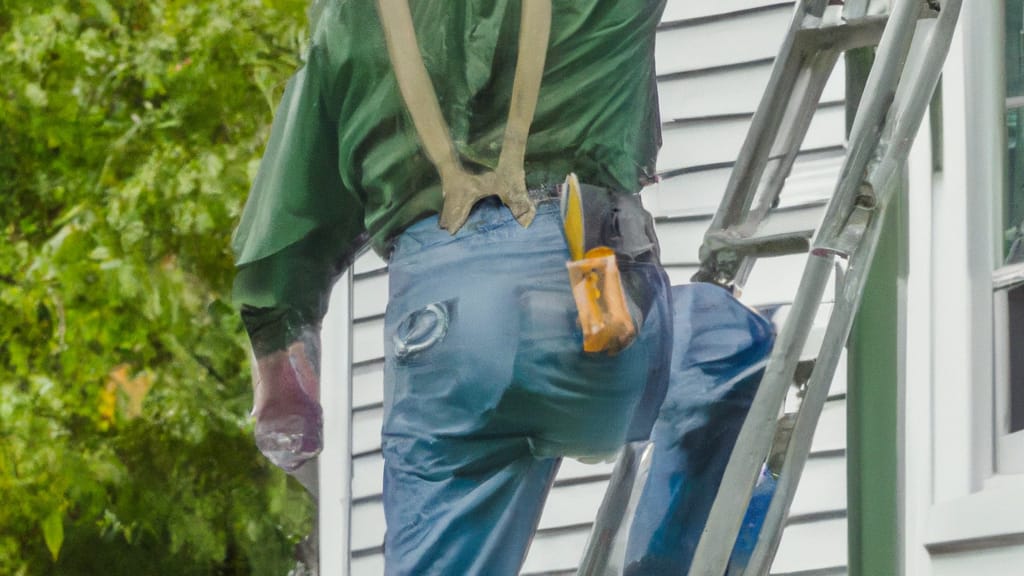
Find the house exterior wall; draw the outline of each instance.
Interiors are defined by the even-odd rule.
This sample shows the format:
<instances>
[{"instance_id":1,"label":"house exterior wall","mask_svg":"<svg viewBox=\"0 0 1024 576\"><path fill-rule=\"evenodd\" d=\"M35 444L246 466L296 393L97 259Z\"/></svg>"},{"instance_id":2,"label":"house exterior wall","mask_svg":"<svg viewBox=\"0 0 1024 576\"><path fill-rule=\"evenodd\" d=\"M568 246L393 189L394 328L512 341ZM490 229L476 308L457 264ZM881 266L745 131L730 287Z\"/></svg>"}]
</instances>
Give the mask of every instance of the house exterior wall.
<instances>
[{"instance_id":1,"label":"house exterior wall","mask_svg":"<svg viewBox=\"0 0 1024 576\"><path fill-rule=\"evenodd\" d=\"M993 270L1001 259L999 244L999 201L1005 185L1006 127L1004 123L1003 62L1003 1L964 3L960 26L943 74L941 122L922 128L909 164L908 224L909 262L907 285L904 361L905 368L904 475L904 574L912 575L1020 574L1024 563L1024 476L1001 469L1000 459L1007 435L998 427L997 398L1002 384L996 377L993 298ZM1021 354L1021 343L1010 343L1010 353Z\"/></svg>"},{"instance_id":2,"label":"house exterior wall","mask_svg":"<svg viewBox=\"0 0 1024 576\"><path fill-rule=\"evenodd\" d=\"M666 268L674 284L686 283L697 268L697 249L719 201L792 14L792 2L765 0L719 0L715 2L669 0L658 36L657 68L664 138L658 169L663 181L644 191L645 204L654 213ZM379 438L382 412L383 323L388 283L386 263L372 253L362 256L336 289L324 333L324 396L327 450L321 459L322 574L370 576L383 573L382 543L385 529L380 497L382 466ZM833 384L773 570L773 574L846 574L846 540L845 374L840 374ZM613 464L585 465L568 460L562 465L522 572L526 574L575 574ZM845 135L844 72L841 63L824 95L773 225L785 228L813 226L821 216L841 164ZM751 305L786 304L794 293L805 259L788 257L759 263L744 291L742 300Z\"/></svg>"}]
</instances>

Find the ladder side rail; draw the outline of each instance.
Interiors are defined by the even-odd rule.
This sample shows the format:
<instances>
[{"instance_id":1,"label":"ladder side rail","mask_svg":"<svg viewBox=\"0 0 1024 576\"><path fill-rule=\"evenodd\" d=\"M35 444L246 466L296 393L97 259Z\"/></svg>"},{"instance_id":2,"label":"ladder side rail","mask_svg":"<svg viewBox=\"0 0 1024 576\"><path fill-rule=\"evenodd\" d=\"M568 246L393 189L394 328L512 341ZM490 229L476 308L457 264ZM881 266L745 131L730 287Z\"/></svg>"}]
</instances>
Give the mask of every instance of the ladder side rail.
<instances>
[{"instance_id":1,"label":"ladder side rail","mask_svg":"<svg viewBox=\"0 0 1024 576\"><path fill-rule=\"evenodd\" d=\"M921 62L915 73L901 83L894 106L894 126L883 156L878 165L869 175L868 183L883 189L906 161L913 143L935 91L951 46L964 0L943 0L939 15L932 25L927 46L919 55Z\"/></svg>"},{"instance_id":2,"label":"ladder side rail","mask_svg":"<svg viewBox=\"0 0 1024 576\"><path fill-rule=\"evenodd\" d=\"M621 574L624 569L624 552L630 526L648 478L652 461L653 444L648 441L639 441L626 444L618 456L606 491L594 523L576 576L603 576L609 573Z\"/></svg>"},{"instance_id":3,"label":"ladder side rail","mask_svg":"<svg viewBox=\"0 0 1024 576\"><path fill-rule=\"evenodd\" d=\"M864 90L865 97L860 102L851 131L847 156L833 199L830 203L817 238L831 239L840 237L849 215L856 205L856 197L859 193L869 163L874 156L882 135L882 130L894 99L922 8L921 0L895 0L896 4L883 35Z\"/></svg>"},{"instance_id":4,"label":"ladder side rail","mask_svg":"<svg viewBox=\"0 0 1024 576\"><path fill-rule=\"evenodd\" d=\"M756 226L765 218L779 196L796 160L825 88L841 53L830 50L807 58L808 64L806 78L789 102L781 128L777 136L774 148L770 152L768 165L763 175L752 205L747 215L745 224Z\"/></svg>"},{"instance_id":5,"label":"ladder side rail","mask_svg":"<svg viewBox=\"0 0 1024 576\"><path fill-rule=\"evenodd\" d=\"M762 379L747 417L740 431L710 512L709 518L695 552L690 574L702 576L720 576L724 574L758 474L771 446L779 412L791 383L804 346L832 272L833 255L829 254L809 257L795 300L770 356Z\"/></svg>"},{"instance_id":6,"label":"ladder side rail","mask_svg":"<svg viewBox=\"0 0 1024 576\"><path fill-rule=\"evenodd\" d=\"M781 539L781 528L790 507L811 447L813 436L844 346L847 340L863 295L864 284L876 251L887 208L897 190L895 177L906 161L912 144L934 92L955 31L962 0L947 0L931 30L924 48L915 54L917 60L911 68L912 74L902 80L898 99L891 117L890 143L880 162L873 167L868 178L882 192L877 210L868 227L860 248L852 255L839 298L831 318L800 410L774 496L763 525L762 533L772 536L759 539L745 573L752 575L766 574L774 557Z\"/></svg>"},{"instance_id":7,"label":"ladder side rail","mask_svg":"<svg viewBox=\"0 0 1024 576\"><path fill-rule=\"evenodd\" d=\"M863 250L858 250L852 257L846 273L840 298L833 311L803 400L797 418L772 500L762 526L762 532L744 574L750 576L767 574L781 541L783 528L806 462L820 415L828 397L829 388L851 328L878 240L885 212L884 201L876 209L862 242ZM885 196L890 196L892 191L886 191Z\"/></svg>"},{"instance_id":8,"label":"ladder side rail","mask_svg":"<svg viewBox=\"0 0 1024 576\"><path fill-rule=\"evenodd\" d=\"M787 36L775 61L772 73L734 167L721 204L712 221L709 232L728 228L742 221L756 189L756 185L775 140L785 108L798 76L805 55L797 47L796 36L802 25L806 15L824 12L826 0L798 0Z\"/></svg>"},{"instance_id":9,"label":"ladder side rail","mask_svg":"<svg viewBox=\"0 0 1024 576\"><path fill-rule=\"evenodd\" d=\"M886 16L866 17L858 22L828 28L803 30L799 36L811 36L806 41L817 45L821 51L813 60L811 67L820 85L815 84L816 95L813 99L815 103L820 102L820 97L840 56L845 52L852 49L877 45L885 28ZM748 218L759 222L765 218L782 190L786 179L789 175L799 150L792 147L800 144L807 130L790 130L787 138L779 137L787 142L784 146L791 155L773 169L770 166L762 184L764 190L758 192L757 198ZM813 114L805 120L808 126L813 118ZM804 97L809 100L812 93ZM771 160L775 160L774 151Z\"/></svg>"},{"instance_id":10,"label":"ladder side rail","mask_svg":"<svg viewBox=\"0 0 1024 576\"><path fill-rule=\"evenodd\" d=\"M802 116L796 116L801 121L790 130L785 130L780 136L785 151L781 156L770 158L752 207L747 216L746 225L752 232L766 219L782 192L786 180L790 174L800 151L800 147L814 117L813 112ZM801 106L816 106L840 56L839 52L829 51L815 59L811 68L812 80L805 93ZM740 289L744 287L758 256L748 254L741 258L733 276L733 285Z\"/></svg>"}]
</instances>

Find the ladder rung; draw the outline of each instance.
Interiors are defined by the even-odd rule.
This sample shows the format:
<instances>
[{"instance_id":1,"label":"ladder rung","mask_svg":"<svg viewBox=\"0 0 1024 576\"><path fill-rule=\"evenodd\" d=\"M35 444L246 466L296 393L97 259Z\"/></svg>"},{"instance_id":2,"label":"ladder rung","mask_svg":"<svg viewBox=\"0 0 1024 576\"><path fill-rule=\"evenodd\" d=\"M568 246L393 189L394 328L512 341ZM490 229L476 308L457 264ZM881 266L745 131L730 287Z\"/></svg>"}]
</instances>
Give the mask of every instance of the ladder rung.
<instances>
[{"instance_id":1,"label":"ladder rung","mask_svg":"<svg viewBox=\"0 0 1024 576\"><path fill-rule=\"evenodd\" d=\"M888 13L869 13L865 2L864 7L852 11L857 16L852 18L846 13L840 18L825 19L808 17L796 34L796 41L802 48L814 50L845 50L878 44L889 18ZM929 19L937 17L936 0L920 0L921 8L920 19Z\"/></svg>"},{"instance_id":2,"label":"ladder rung","mask_svg":"<svg viewBox=\"0 0 1024 576\"><path fill-rule=\"evenodd\" d=\"M809 50L844 50L878 44L888 20L888 16L867 16L859 20L828 25L802 28L796 35L796 41L803 48Z\"/></svg>"},{"instance_id":3,"label":"ladder rung","mask_svg":"<svg viewBox=\"0 0 1024 576\"><path fill-rule=\"evenodd\" d=\"M724 231L712 233L706 236L705 241L706 245L713 254L720 254L724 252L731 252L739 256L759 258L774 257L796 254L807 253L810 248L810 241L814 233L813 229L762 235L743 236L730 231Z\"/></svg>"},{"instance_id":4,"label":"ladder rung","mask_svg":"<svg viewBox=\"0 0 1024 576\"><path fill-rule=\"evenodd\" d=\"M839 3L843 4L840 15L843 20L850 21L856 20L871 15L888 15L892 7L891 5L893 0L846 0ZM919 4L921 8L922 16L928 18L937 16L939 10L939 6L942 0L919 0Z\"/></svg>"}]
</instances>

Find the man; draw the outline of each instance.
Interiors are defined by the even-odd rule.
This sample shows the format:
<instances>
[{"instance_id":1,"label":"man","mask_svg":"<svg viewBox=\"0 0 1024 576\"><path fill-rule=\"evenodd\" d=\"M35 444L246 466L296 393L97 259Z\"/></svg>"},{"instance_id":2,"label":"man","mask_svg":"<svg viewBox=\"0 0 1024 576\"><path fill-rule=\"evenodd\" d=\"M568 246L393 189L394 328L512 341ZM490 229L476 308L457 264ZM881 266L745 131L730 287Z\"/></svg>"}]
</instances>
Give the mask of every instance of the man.
<instances>
[{"instance_id":1,"label":"man","mask_svg":"<svg viewBox=\"0 0 1024 576\"><path fill-rule=\"evenodd\" d=\"M672 340L670 297L649 218L635 194L654 178L660 130L654 72L654 36L665 0L431 0L328 0L315 23L307 63L290 82L276 116L271 138L234 242L239 270L235 290L258 362L254 412L258 446L277 465L292 471L319 452L318 331L331 284L365 242L389 259L390 299L385 321L384 505L388 527L385 545L388 574L515 574L519 569L561 457L608 458L626 442L647 439L666 391ZM559 201L562 181L572 172L584 183L584 201L600 215L588 223L600 243L613 246L636 335L622 351L585 352L565 263L570 259Z\"/></svg>"}]
</instances>

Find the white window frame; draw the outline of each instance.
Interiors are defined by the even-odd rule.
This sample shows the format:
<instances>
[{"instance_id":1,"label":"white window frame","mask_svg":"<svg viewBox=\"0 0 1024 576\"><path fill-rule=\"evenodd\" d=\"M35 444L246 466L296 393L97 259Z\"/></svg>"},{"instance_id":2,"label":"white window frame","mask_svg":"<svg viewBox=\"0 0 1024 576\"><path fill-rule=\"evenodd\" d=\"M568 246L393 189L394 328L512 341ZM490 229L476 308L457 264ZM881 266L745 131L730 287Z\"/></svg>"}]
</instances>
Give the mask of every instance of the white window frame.
<instances>
[{"instance_id":1,"label":"white window frame","mask_svg":"<svg viewBox=\"0 0 1024 576\"><path fill-rule=\"evenodd\" d=\"M1011 433L1011 386L1010 361L1013 343L1009 342L1009 317L1008 294L1010 290L1024 285L1024 264L997 267L993 275L993 308L995 343L994 354L995 392L996 396L993 429L995 436L995 470L998 475L1017 475L1024 474L1024 429ZM1018 353L1020 348L1024 343L1017 343Z\"/></svg>"}]
</instances>

